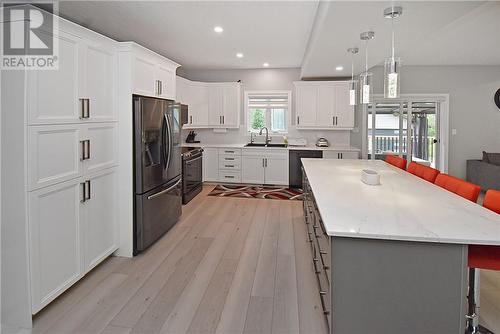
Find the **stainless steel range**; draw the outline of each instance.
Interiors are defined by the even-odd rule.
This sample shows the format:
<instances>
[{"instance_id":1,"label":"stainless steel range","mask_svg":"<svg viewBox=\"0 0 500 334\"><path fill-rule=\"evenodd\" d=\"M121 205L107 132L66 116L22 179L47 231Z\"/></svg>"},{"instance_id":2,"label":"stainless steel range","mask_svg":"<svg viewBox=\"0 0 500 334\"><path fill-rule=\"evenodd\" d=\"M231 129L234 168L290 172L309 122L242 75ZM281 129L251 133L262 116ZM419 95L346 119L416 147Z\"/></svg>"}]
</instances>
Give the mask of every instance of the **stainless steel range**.
<instances>
[{"instance_id":1,"label":"stainless steel range","mask_svg":"<svg viewBox=\"0 0 500 334\"><path fill-rule=\"evenodd\" d=\"M203 154L203 148L187 147L183 147L182 150L182 203L186 204L194 197L201 192L202 188L202 176L203 166L202 162Z\"/></svg>"}]
</instances>

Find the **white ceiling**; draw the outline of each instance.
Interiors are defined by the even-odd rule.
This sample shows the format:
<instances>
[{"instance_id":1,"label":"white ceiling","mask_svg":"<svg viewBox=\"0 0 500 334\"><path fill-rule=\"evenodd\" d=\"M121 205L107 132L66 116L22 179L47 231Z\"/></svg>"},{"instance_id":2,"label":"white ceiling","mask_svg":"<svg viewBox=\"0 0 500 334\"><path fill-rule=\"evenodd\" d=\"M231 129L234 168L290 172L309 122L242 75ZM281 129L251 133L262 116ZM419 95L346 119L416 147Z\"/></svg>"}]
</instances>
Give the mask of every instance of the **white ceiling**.
<instances>
[{"instance_id":1,"label":"white ceiling","mask_svg":"<svg viewBox=\"0 0 500 334\"><path fill-rule=\"evenodd\" d=\"M382 18L383 9L391 5L390 1L340 1L324 2L308 1L85 1L61 1L59 7L61 15L90 28L120 41L135 41L191 69L228 69L261 68L263 62L268 62L272 68L301 67L303 77L350 76L350 57L346 51L348 47L359 46L361 51L356 58L356 72L360 72L364 58L364 44L359 39L359 33L368 30L375 30L375 39L369 43L369 66L381 64L390 51L390 20ZM401 1L404 15L395 22L397 53L406 65L500 65L500 1ZM219 25L224 28L223 34L216 34L212 28ZM234 55L239 51L245 54L241 60ZM343 71L334 71L337 65L345 66Z\"/></svg>"},{"instance_id":2,"label":"white ceiling","mask_svg":"<svg viewBox=\"0 0 500 334\"><path fill-rule=\"evenodd\" d=\"M64 1L58 6L61 15L119 41L135 41L181 64L186 68L225 69L260 68L265 61L272 67L300 67L316 12L317 1L300 2L222 1ZM221 34L214 33L214 26L222 26L225 31ZM245 56L240 59L235 57L237 52L242 52Z\"/></svg>"},{"instance_id":3,"label":"white ceiling","mask_svg":"<svg viewBox=\"0 0 500 334\"><path fill-rule=\"evenodd\" d=\"M396 56L400 56L404 65L500 65L500 2L466 1L400 1L399 5L403 6L403 15L394 21L396 36ZM360 32L371 30L375 32L375 39L369 42L369 67L383 63L384 59L390 55L391 39L391 21L383 17L383 10L392 4L387 1L371 1L366 2L350 1L346 2L322 2L318 11L322 14L318 16L302 66L302 77L350 75L351 57L347 52L348 47L359 46L360 52L355 58L355 71L360 72L364 65L365 53L365 43L359 39ZM344 65L344 72L334 71L337 65Z\"/></svg>"}]
</instances>

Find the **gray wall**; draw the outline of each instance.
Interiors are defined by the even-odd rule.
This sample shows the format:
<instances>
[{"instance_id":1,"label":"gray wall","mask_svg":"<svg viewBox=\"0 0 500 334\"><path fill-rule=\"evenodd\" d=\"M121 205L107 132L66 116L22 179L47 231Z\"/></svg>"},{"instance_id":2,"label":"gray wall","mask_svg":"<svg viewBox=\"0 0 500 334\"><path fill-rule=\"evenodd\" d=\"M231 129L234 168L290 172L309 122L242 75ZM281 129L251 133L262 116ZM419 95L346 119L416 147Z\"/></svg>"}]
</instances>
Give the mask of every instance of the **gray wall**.
<instances>
[{"instance_id":1,"label":"gray wall","mask_svg":"<svg viewBox=\"0 0 500 334\"><path fill-rule=\"evenodd\" d=\"M177 74L190 80L206 82L228 82L242 80L242 95L244 90L289 90L293 92L293 81L300 81L300 68L274 69L227 70L187 70L179 67ZM196 131L198 135L197 139L207 143L243 143L248 141L249 137L246 131L246 123L243 109L240 115L240 129L230 129L225 133L214 133L212 129L200 129ZM289 124L288 137L302 137L307 139L309 143L315 143L316 139L320 137L326 137L333 145L348 145L350 140L350 131L344 131L296 130L293 125ZM282 138L277 138L272 140L278 142ZM291 119L295 119L293 109Z\"/></svg>"},{"instance_id":2,"label":"gray wall","mask_svg":"<svg viewBox=\"0 0 500 334\"><path fill-rule=\"evenodd\" d=\"M500 152L500 111L494 104L493 97L496 90L500 88L500 66L407 66L402 69L402 79L401 94L414 94L437 93L449 94L450 99L449 112L449 174L464 178L466 173L466 159L480 159L483 150L491 152ZM374 93L383 94L383 67L376 67L372 69L375 78L374 87ZM351 133L351 144L361 147L361 133ZM452 128L457 130L457 135L451 135ZM355 117L359 123L360 117Z\"/></svg>"}]
</instances>

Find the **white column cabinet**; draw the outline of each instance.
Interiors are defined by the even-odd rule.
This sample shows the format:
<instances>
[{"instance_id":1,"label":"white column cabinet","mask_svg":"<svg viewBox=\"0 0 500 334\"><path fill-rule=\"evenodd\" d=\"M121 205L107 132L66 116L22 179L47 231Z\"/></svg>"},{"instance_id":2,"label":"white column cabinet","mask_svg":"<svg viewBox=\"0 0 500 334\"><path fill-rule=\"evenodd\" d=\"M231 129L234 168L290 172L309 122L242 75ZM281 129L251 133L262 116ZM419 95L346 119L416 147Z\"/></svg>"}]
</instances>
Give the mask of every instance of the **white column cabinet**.
<instances>
[{"instance_id":1,"label":"white column cabinet","mask_svg":"<svg viewBox=\"0 0 500 334\"><path fill-rule=\"evenodd\" d=\"M116 233L118 226L117 215L118 211L117 202L117 169L111 168L90 176L84 181L88 181L89 186L87 190L89 199L82 203L83 209L85 216L84 225L84 272L86 273L108 256L117 248L118 240L118 234Z\"/></svg>"},{"instance_id":2,"label":"white column cabinet","mask_svg":"<svg viewBox=\"0 0 500 334\"><path fill-rule=\"evenodd\" d=\"M82 276L81 229L81 207L82 189L79 178L65 182L29 193L29 224L31 289L32 301L32 314L37 312L78 280Z\"/></svg>"},{"instance_id":3,"label":"white column cabinet","mask_svg":"<svg viewBox=\"0 0 500 334\"><path fill-rule=\"evenodd\" d=\"M160 91L158 95L161 98L175 100L176 94L176 66L170 66L163 64L159 64L157 68L157 76L159 83L160 87Z\"/></svg>"},{"instance_id":4,"label":"white column cabinet","mask_svg":"<svg viewBox=\"0 0 500 334\"><path fill-rule=\"evenodd\" d=\"M111 167L116 166L118 163L117 153L118 155L117 124L115 123L112 122L108 123L98 123L86 125L82 133L82 140L88 140L88 143L82 143L80 149L84 149L87 156L85 160L82 160L84 173L91 173Z\"/></svg>"},{"instance_id":5,"label":"white column cabinet","mask_svg":"<svg viewBox=\"0 0 500 334\"><path fill-rule=\"evenodd\" d=\"M344 81L302 81L298 82L294 82L296 99L295 103L296 109L296 127L299 129L314 129L337 130L351 130L354 126L354 107L349 104L349 89L348 82Z\"/></svg>"},{"instance_id":6,"label":"white column cabinet","mask_svg":"<svg viewBox=\"0 0 500 334\"><path fill-rule=\"evenodd\" d=\"M210 85L207 87L208 93L208 124L211 126L218 127L223 125L223 87L216 85Z\"/></svg>"},{"instance_id":7,"label":"white column cabinet","mask_svg":"<svg viewBox=\"0 0 500 334\"><path fill-rule=\"evenodd\" d=\"M146 57L135 56L132 63L133 69L133 91L135 94L149 96L155 96L157 92L156 71L156 65L152 59L144 58Z\"/></svg>"}]
</instances>

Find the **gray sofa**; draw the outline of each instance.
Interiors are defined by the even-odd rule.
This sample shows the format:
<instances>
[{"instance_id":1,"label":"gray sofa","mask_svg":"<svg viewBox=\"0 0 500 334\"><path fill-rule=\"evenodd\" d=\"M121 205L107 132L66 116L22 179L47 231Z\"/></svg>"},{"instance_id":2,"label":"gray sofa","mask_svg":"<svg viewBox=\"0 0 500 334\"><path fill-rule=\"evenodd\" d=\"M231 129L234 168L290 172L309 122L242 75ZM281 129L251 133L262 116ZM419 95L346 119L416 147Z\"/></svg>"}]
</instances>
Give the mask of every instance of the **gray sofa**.
<instances>
[{"instance_id":1,"label":"gray sofa","mask_svg":"<svg viewBox=\"0 0 500 334\"><path fill-rule=\"evenodd\" d=\"M468 181L478 185L484 190L493 189L500 190L500 165L499 161L500 153L489 153L483 152L483 160L467 160L466 177Z\"/></svg>"}]
</instances>

